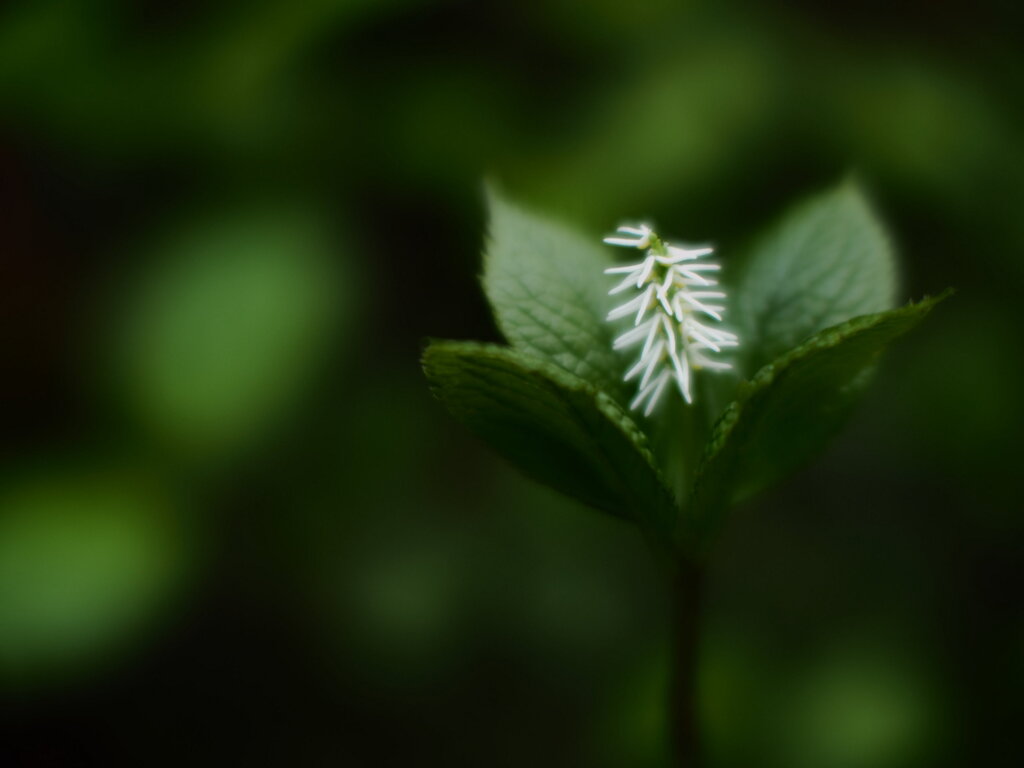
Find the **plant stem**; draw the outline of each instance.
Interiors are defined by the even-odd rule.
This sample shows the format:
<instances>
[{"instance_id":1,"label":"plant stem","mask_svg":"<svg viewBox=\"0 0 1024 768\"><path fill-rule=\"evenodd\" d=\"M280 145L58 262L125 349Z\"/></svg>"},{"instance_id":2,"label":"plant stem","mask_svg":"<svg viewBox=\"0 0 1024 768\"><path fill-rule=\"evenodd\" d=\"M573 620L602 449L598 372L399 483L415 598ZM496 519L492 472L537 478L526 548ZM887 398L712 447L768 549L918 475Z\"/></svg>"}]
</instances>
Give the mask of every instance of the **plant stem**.
<instances>
[{"instance_id":1,"label":"plant stem","mask_svg":"<svg viewBox=\"0 0 1024 768\"><path fill-rule=\"evenodd\" d=\"M669 729L673 752L673 765L679 768L698 768L701 763L700 741L697 724L697 684L699 632L703 572L700 566L684 559L680 561L674 574L672 616L672 664L670 684Z\"/></svg>"}]
</instances>

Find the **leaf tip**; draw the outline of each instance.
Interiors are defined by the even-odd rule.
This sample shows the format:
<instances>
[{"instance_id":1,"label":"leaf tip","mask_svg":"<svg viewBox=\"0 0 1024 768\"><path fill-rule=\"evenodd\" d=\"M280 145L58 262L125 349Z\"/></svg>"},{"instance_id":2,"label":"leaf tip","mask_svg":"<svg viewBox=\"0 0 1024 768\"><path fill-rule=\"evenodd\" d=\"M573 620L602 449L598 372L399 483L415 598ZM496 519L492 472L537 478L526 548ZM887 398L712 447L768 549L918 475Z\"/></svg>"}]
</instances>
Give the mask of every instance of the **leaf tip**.
<instances>
[{"instance_id":1,"label":"leaf tip","mask_svg":"<svg viewBox=\"0 0 1024 768\"><path fill-rule=\"evenodd\" d=\"M909 300L906 306L909 308L914 307L920 309L923 313L927 314L938 305L955 294L957 290L951 286L934 296L926 294L919 301Z\"/></svg>"}]
</instances>

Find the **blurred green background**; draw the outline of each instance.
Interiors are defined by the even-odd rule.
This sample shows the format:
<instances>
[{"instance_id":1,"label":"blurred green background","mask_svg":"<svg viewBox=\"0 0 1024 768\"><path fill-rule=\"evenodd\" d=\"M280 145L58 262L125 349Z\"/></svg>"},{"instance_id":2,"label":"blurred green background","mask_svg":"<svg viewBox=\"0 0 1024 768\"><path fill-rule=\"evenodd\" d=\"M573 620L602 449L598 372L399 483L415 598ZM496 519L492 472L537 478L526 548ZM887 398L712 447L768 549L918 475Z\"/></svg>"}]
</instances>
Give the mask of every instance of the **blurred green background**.
<instances>
[{"instance_id":1,"label":"blurred green background","mask_svg":"<svg viewBox=\"0 0 1024 768\"><path fill-rule=\"evenodd\" d=\"M488 453L432 402L417 363L424 337L498 339L476 282L484 223L481 179L495 177L516 197L600 236L624 218L651 217L672 237L716 243L724 265L793 200L855 171L867 182L903 256L903 300L955 286L959 293L891 354L870 397L831 452L780 490L737 514L712 564L703 638L701 713L711 766L803 768L1020 765L1024 657L1020 469L1024 160L1024 43L1014 2L790 3L548 0L544 2L32 0L0 9L1 398L0 537L0 765L663 766L667 602L661 578L636 532L531 485Z\"/></svg>"}]
</instances>

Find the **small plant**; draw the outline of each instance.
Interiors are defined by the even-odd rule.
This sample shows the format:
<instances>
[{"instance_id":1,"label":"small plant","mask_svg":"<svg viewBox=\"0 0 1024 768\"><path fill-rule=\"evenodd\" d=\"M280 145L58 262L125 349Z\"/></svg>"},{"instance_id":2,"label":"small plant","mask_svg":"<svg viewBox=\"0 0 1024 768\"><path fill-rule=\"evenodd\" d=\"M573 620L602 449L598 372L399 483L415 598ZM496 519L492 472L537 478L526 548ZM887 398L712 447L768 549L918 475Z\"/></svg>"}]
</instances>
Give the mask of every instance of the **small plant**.
<instances>
[{"instance_id":1,"label":"small plant","mask_svg":"<svg viewBox=\"0 0 1024 768\"><path fill-rule=\"evenodd\" d=\"M621 266L613 262L614 251L490 192L490 236L484 259L483 286L508 346L454 341L431 341L422 359L432 390L457 419L529 476L595 508L635 523L668 566L675 597L670 722L677 764L693 767L700 759L693 707L702 565L732 507L777 482L822 449L860 399L885 347L917 325L946 294L896 308L897 268L889 241L856 184L849 181L800 205L723 272L719 286L719 265L704 260L711 248L671 246L644 224L624 227L604 242L643 251L640 263Z\"/></svg>"}]
</instances>

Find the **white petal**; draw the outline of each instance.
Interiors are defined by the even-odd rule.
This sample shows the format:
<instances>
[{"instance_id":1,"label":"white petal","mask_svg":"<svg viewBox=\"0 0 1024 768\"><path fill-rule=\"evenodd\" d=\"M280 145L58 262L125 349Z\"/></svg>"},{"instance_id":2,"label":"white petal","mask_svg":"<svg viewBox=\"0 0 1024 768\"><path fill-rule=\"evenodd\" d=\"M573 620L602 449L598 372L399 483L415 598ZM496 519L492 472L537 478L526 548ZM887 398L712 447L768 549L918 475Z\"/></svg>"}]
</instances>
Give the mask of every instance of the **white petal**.
<instances>
[{"instance_id":1,"label":"white petal","mask_svg":"<svg viewBox=\"0 0 1024 768\"><path fill-rule=\"evenodd\" d=\"M677 293L673 298L674 315L677 321L681 323L685 320L686 316L690 310L690 308L686 306L682 298L682 293Z\"/></svg>"},{"instance_id":2,"label":"white petal","mask_svg":"<svg viewBox=\"0 0 1024 768\"><path fill-rule=\"evenodd\" d=\"M640 383L640 387L645 387L652 376L659 366L662 361L665 348L665 341L659 340L650 352L644 359L647 363L647 367Z\"/></svg>"},{"instance_id":3,"label":"white petal","mask_svg":"<svg viewBox=\"0 0 1024 768\"><path fill-rule=\"evenodd\" d=\"M717 352L721 352L721 348L715 343L702 334L696 329L691 326L687 330L688 334L705 346Z\"/></svg>"},{"instance_id":4,"label":"white petal","mask_svg":"<svg viewBox=\"0 0 1024 768\"><path fill-rule=\"evenodd\" d=\"M638 245L644 241L641 239L635 239L623 238L607 237L603 239L604 243L611 245L633 247L642 247Z\"/></svg>"},{"instance_id":5,"label":"white petal","mask_svg":"<svg viewBox=\"0 0 1024 768\"><path fill-rule=\"evenodd\" d=\"M638 307L642 307L642 305L645 300L645 296L641 295L634 298L628 302L615 308L608 313L607 320L615 320L633 313Z\"/></svg>"},{"instance_id":6,"label":"white petal","mask_svg":"<svg viewBox=\"0 0 1024 768\"><path fill-rule=\"evenodd\" d=\"M680 296L696 309L720 321L722 320L721 315L688 294L684 293Z\"/></svg>"},{"instance_id":7,"label":"white petal","mask_svg":"<svg viewBox=\"0 0 1024 768\"><path fill-rule=\"evenodd\" d=\"M667 337L670 353L674 353L677 348L676 331L672 324L671 319L667 316L660 316L661 323L665 336Z\"/></svg>"},{"instance_id":8,"label":"white petal","mask_svg":"<svg viewBox=\"0 0 1024 768\"><path fill-rule=\"evenodd\" d=\"M639 236L647 236L653 233L651 229L648 225L642 224L636 227L625 225L620 225L617 229L618 232L636 235Z\"/></svg>"},{"instance_id":9,"label":"white petal","mask_svg":"<svg viewBox=\"0 0 1024 768\"><path fill-rule=\"evenodd\" d=\"M668 297L668 291L671 286L673 277L669 275L664 282L657 289L657 298L668 315L673 315L673 310Z\"/></svg>"},{"instance_id":10,"label":"white petal","mask_svg":"<svg viewBox=\"0 0 1024 768\"><path fill-rule=\"evenodd\" d=\"M659 377L653 385L654 389L647 406L645 410L645 416L650 416L653 411L662 392L670 377L669 371L664 371Z\"/></svg>"},{"instance_id":11,"label":"white petal","mask_svg":"<svg viewBox=\"0 0 1024 768\"><path fill-rule=\"evenodd\" d=\"M716 281L708 279L698 274L687 271L681 271L674 274L674 278L678 284L684 287L690 287L691 285L704 286L712 286L717 285Z\"/></svg>"},{"instance_id":12,"label":"white petal","mask_svg":"<svg viewBox=\"0 0 1024 768\"><path fill-rule=\"evenodd\" d=\"M617 228L617 234L621 234L632 235L632 238L624 237L606 237L603 241L608 244L621 246L634 247L642 249L650 246L652 231L647 225L641 225L634 227L626 225L622 225Z\"/></svg>"},{"instance_id":13,"label":"white petal","mask_svg":"<svg viewBox=\"0 0 1024 768\"><path fill-rule=\"evenodd\" d=\"M656 322L656 318L653 318L647 322L633 328L616 338L613 344L613 349L619 350L631 346L648 334Z\"/></svg>"},{"instance_id":14,"label":"white petal","mask_svg":"<svg viewBox=\"0 0 1024 768\"><path fill-rule=\"evenodd\" d=\"M670 354L675 372L675 376L680 392L687 403L692 403L692 399L690 389L689 362L686 355L679 356L673 349Z\"/></svg>"},{"instance_id":15,"label":"white petal","mask_svg":"<svg viewBox=\"0 0 1024 768\"><path fill-rule=\"evenodd\" d=\"M647 281L653 269L655 262L654 257L648 257L643 263L643 267L638 276L636 282L636 287L639 288Z\"/></svg>"},{"instance_id":16,"label":"white petal","mask_svg":"<svg viewBox=\"0 0 1024 768\"><path fill-rule=\"evenodd\" d=\"M649 353L658 335L658 331L661 329L660 318L656 317L649 320L650 328L641 355L642 357L646 357Z\"/></svg>"},{"instance_id":17,"label":"white petal","mask_svg":"<svg viewBox=\"0 0 1024 768\"><path fill-rule=\"evenodd\" d=\"M642 357L624 376L623 381L627 382L636 377L648 364L648 360Z\"/></svg>"},{"instance_id":18,"label":"white petal","mask_svg":"<svg viewBox=\"0 0 1024 768\"><path fill-rule=\"evenodd\" d=\"M615 295L628 288L633 286L636 281L633 274L629 274L623 281L608 292L608 295Z\"/></svg>"},{"instance_id":19,"label":"white petal","mask_svg":"<svg viewBox=\"0 0 1024 768\"><path fill-rule=\"evenodd\" d=\"M711 370L728 370L733 367L731 364L718 361L715 361L702 357L699 363L695 363L703 368Z\"/></svg>"},{"instance_id":20,"label":"white petal","mask_svg":"<svg viewBox=\"0 0 1024 768\"><path fill-rule=\"evenodd\" d=\"M696 320L691 318L689 321L689 325L698 329L703 334L714 340L718 343L723 343L730 342L735 343L738 337L734 334L719 328L711 327L703 324Z\"/></svg>"},{"instance_id":21,"label":"white petal","mask_svg":"<svg viewBox=\"0 0 1024 768\"><path fill-rule=\"evenodd\" d=\"M670 256L663 258L662 264L674 264L683 261L693 260L711 254L714 249L710 247L682 248L674 246L666 246Z\"/></svg>"},{"instance_id":22,"label":"white petal","mask_svg":"<svg viewBox=\"0 0 1024 768\"><path fill-rule=\"evenodd\" d=\"M646 262L646 259L645 262L641 262L633 265L626 265L604 269L604 274L622 274L634 272L641 270Z\"/></svg>"},{"instance_id":23,"label":"white petal","mask_svg":"<svg viewBox=\"0 0 1024 768\"><path fill-rule=\"evenodd\" d=\"M630 404L630 408L633 410L637 409L644 401L653 392L656 387L658 382L656 381L645 387L640 387L638 393Z\"/></svg>"},{"instance_id":24,"label":"white petal","mask_svg":"<svg viewBox=\"0 0 1024 768\"><path fill-rule=\"evenodd\" d=\"M726 298L726 293L715 291L703 291L701 292L692 292L689 294L695 298L717 298L722 299Z\"/></svg>"},{"instance_id":25,"label":"white petal","mask_svg":"<svg viewBox=\"0 0 1024 768\"><path fill-rule=\"evenodd\" d=\"M634 325L638 325L641 321L645 312L649 309L652 300L655 287L654 285L649 285L648 287L640 297L642 301L639 307L634 323Z\"/></svg>"},{"instance_id":26,"label":"white petal","mask_svg":"<svg viewBox=\"0 0 1024 768\"><path fill-rule=\"evenodd\" d=\"M697 272L702 271L718 271L721 269L720 265L714 263L702 262L703 263L691 264L677 264L672 267L673 270L678 271L693 271Z\"/></svg>"}]
</instances>

